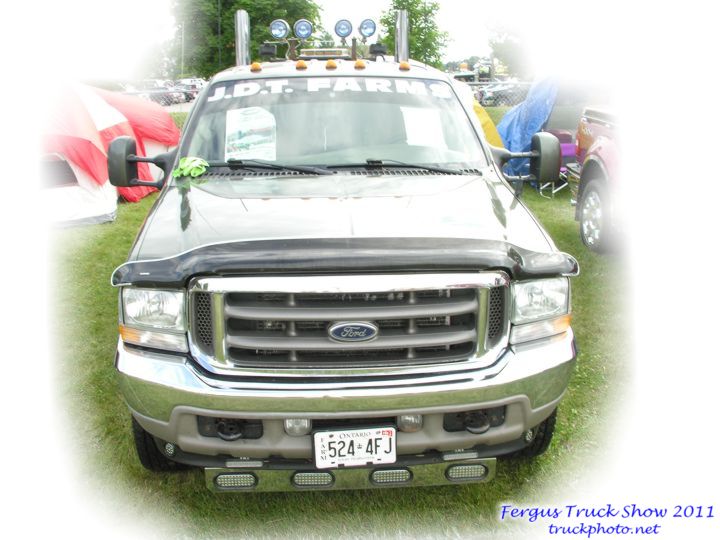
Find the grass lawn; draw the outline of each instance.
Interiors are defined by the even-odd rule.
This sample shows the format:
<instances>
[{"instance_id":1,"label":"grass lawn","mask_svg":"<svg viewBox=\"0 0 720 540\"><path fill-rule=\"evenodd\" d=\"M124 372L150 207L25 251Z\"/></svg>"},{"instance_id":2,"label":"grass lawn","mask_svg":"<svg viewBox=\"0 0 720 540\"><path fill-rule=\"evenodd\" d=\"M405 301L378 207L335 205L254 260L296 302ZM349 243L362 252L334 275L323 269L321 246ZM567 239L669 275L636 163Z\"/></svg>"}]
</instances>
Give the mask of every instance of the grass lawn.
<instances>
[{"instance_id":1,"label":"grass lawn","mask_svg":"<svg viewBox=\"0 0 720 540\"><path fill-rule=\"evenodd\" d=\"M613 404L624 392L620 382L627 378L625 345L616 336L626 335L619 283L623 283L622 268L617 258L592 255L580 242L567 189L550 199L545 199L527 187L522 198L552 235L560 249L572 254L580 261L581 275L573 280L573 324L580 353L575 374L560 410L555 438L548 452L532 462L514 460L500 461L496 479L489 484L329 493L313 492L277 494L213 494L205 488L202 470L160 476L144 470L137 460L131 438L129 414L117 388L113 360L117 337L117 291L109 285L110 272L124 261L137 232L156 196L151 196L137 204L122 204L115 223L54 231L53 236L56 257L55 316L57 336L57 379L79 468L98 498L116 498L121 506L138 515L159 516L157 526L169 534L189 537L242 535L319 537L323 536L412 535L414 530L442 536L465 536L497 528L498 505L510 501L519 505L540 504L550 495L562 496L564 486L576 480L581 470L592 470L594 452L604 444L602 427L614 414Z\"/></svg>"}]
</instances>

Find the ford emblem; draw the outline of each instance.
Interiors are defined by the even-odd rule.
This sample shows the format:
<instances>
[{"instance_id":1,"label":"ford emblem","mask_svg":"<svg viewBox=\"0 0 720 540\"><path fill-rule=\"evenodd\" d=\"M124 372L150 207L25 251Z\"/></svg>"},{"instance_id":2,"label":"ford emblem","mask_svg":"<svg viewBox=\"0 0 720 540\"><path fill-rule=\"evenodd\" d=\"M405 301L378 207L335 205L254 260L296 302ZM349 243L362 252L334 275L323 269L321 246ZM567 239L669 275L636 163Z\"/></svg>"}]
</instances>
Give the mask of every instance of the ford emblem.
<instances>
[{"instance_id":1,"label":"ford emblem","mask_svg":"<svg viewBox=\"0 0 720 540\"><path fill-rule=\"evenodd\" d=\"M367 341L376 337L378 333L378 328L375 324L368 322L338 322L333 324L328 328L328 333L331 339L342 342L354 342Z\"/></svg>"}]
</instances>

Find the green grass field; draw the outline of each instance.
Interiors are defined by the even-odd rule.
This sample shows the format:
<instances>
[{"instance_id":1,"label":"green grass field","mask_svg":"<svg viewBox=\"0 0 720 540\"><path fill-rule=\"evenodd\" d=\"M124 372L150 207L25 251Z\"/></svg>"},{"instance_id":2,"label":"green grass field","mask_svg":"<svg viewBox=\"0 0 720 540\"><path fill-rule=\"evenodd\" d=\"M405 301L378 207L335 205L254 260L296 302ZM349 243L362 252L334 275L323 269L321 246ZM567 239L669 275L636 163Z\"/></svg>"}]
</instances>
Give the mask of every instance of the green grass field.
<instances>
[{"instance_id":1,"label":"green grass field","mask_svg":"<svg viewBox=\"0 0 720 540\"><path fill-rule=\"evenodd\" d=\"M519 505L543 502L545 496L562 495L564 485L572 484L583 470L593 470L595 451L604 445L603 427L615 414L613 404L622 397L628 373L626 347L621 337L627 335L622 298L623 269L617 258L592 255L580 242L567 189L548 200L527 187L522 198L552 235L560 249L574 255L581 265L581 275L573 280L573 324L580 353L575 373L560 409L555 439L547 453L533 461L501 460L495 480L488 484L347 492L312 492L276 494L213 494L205 488L202 470L160 476L143 470L136 458L130 431L129 414L116 385L113 361L117 337L117 291L108 284L111 272L124 261L137 232L156 197L151 196L137 204L122 204L115 223L55 231L55 306L57 365L56 379L61 390L62 407L67 410L67 428L80 471L97 497L120 501L119 506L146 516L158 516L158 526L167 534L186 537L253 536L271 537L382 536L408 536L423 531L426 535L463 537L497 529L498 505L510 501ZM175 119L182 126L184 114Z\"/></svg>"}]
</instances>

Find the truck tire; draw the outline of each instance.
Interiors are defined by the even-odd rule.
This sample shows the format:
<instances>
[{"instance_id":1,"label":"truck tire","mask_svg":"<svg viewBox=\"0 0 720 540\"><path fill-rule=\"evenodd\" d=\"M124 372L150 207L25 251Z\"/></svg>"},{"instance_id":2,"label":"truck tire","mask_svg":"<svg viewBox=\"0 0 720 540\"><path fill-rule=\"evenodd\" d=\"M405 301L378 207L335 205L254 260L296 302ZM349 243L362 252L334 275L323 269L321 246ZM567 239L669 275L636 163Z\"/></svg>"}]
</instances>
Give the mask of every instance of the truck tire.
<instances>
[{"instance_id":1,"label":"truck tire","mask_svg":"<svg viewBox=\"0 0 720 540\"><path fill-rule=\"evenodd\" d=\"M139 460L143 467L153 472L167 472L185 470L188 466L173 461L169 459L159 451L153 437L141 427L139 423L132 417L132 429L136 449Z\"/></svg>"},{"instance_id":2,"label":"truck tire","mask_svg":"<svg viewBox=\"0 0 720 540\"><path fill-rule=\"evenodd\" d=\"M606 253L610 247L610 233L611 229L609 207L609 201L606 188L601 180L591 180L585 187L579 205L580 236L584 245L596 253Z\"/></svg>"},{"instance_id":3,"label":"truck tire","mask_svg":"<svg viewBox=\"0 0 720 540\"><path fill-rule=\"evenodd\" d=\"M528 458L534 458L544 453L550 445L554 432L557 414L556 408L549 417L533 429L534 437L532 441L523 449L515 453L513 457Z\"/></svg>"}]
</instances>

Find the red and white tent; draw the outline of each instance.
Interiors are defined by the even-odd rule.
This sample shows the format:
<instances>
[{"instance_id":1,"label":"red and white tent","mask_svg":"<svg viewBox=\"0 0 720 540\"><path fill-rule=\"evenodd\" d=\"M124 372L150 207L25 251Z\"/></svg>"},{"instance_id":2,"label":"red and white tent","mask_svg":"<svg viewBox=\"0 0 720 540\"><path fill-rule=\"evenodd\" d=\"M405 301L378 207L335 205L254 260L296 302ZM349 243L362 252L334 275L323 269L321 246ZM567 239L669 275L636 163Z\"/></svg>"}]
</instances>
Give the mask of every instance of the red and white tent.
<instances>
[{"instance_id":1,"label":"red and white tent","mask_svg":"<svg viewBox=\"0 0 720 540\"><path fill-rule=\"evenodd\" d=\"M43 190L45 205L51 221L68 223L100 222L114 219L118 195L131 202L136 202L155 190L146 187L115 188L108 183L107 148L113 139L121 135L128 135L136 139L138 155L154 155L177 145L180 133L169 114L158 105L133 97L106 91L79 84L72 84L59 89L51 106L42 138L44 163L53 165L51 169L57 170L58 162L64 162L66 169L63 180L56 182L54 187ZM138 167L139 178L145 180L157 179L160 175L159 169L140 163Z\"/></svg>"}]
</instances>

